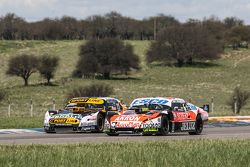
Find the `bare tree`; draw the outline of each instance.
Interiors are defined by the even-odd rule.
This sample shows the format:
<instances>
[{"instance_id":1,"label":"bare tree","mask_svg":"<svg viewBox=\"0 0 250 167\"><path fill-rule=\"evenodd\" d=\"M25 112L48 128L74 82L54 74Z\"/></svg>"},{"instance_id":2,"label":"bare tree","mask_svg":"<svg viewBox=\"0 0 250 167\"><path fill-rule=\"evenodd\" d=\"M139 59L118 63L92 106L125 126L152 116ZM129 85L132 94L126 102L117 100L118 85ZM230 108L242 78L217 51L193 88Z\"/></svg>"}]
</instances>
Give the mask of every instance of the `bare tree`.
<instances>
[{"instance_id":1,"label":"bare tree","mask_svg":"<svg viewBox=\"0 0 250 167\"><path fill-rule=\"evenodd\" d=\"M57 57L52 57L48 55L45 55L40 58L40 62L38 66L38 70L43 77L47 79L47 85L51 85L50 81L54 76L55 72L59 62L59 58Z\"/></svg>"},{"instance_id":2,"label":"bare tree","mask_svg":"<svg viewBox=\"0 0 250 167\"><path fill-rule=\"evenodd\" d=\"M21 54L23 55L20 55L13 57L9 60L8 69L6 73L6 74L15 76L19 76L23 78L25 87L26 86L28 86L28 80L32 73L33 74L35 72L38 64L38 59L33 55Z\"/></svg>"},{"instance_id":3,"label":"bare tree","mask_svg":"<svg viewBox=\"0 0 250 167\"><path fill-rule=\"evenodd\" d=\"M230 98L227 102L228 105L232 107L233 113L236 109L236 113L239 114L241 109L242 109L242 107L246 105L248 100L250 97L250 92L245 91L241 89L241 88L237 86L234 90L234 91Z\"/></svg>"},{"instance_id":4,"label":"bare tree","mask_svg":"<svg viewBox=\"0 0 250 167\"><path fill-rule=\"evenodd\" d=\"M224 21L224 25L225 24L227 28L231 28L235 26L240 26L244 24L244 21L236 17L227 17L222 21Z\"/></svg>"}]
</instances>

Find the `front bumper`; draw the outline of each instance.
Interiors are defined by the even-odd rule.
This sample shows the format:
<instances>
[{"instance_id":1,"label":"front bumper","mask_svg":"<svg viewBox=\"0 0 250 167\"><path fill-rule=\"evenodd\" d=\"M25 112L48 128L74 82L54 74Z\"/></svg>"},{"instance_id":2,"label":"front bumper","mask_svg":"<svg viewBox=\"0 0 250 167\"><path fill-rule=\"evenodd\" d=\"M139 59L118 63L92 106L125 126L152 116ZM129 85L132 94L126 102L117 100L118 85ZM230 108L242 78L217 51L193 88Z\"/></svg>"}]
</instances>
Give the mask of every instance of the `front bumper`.
<instances>
[{"instance_id":1,"label":"front bumper","mask_svg":"<svg viewBox=\"0 0 250 167\"><path fill-rule=\"evenodd\" d=\"M144 128L145 129L141 128L115 128L113 129L105 129L104 132L107 133L123 134L154 134L159 132L159 128L150 128L152 129Z\"/></svg>"},{"instance_id":2,"label":"front bumper","mask_svg":"<svg viewBox=\"0 0 250 167\"><path fill-rule=\"evenodd\" d=\"M44 131L47 132L75 132L79 131L78 126L79 125L66 125L68 126L60 125L51 125L49 126L44 126Z\"/></svg>"}]
</instances>

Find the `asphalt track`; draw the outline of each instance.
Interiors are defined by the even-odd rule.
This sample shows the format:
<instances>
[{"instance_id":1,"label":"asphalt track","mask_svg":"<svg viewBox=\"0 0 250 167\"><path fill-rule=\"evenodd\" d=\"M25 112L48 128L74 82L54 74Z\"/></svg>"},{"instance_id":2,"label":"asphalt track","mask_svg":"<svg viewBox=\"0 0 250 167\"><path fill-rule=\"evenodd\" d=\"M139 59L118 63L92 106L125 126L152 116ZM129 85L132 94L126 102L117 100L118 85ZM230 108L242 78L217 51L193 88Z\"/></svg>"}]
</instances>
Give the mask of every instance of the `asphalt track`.
<instances>
[{"instance_id":1,"label":"asphalt track","mask_svg":"<svg viewBox=\"0 0 250 167\"><path fill-rule=\"evenodd\" d=\"M153 141L176 140L186 140L193 139L191 140L200 139L250 139L250 126L238 126L236 127L212 127L204 128L202 135L197 135L193 136L186 133L178 133L170 134L167 136L151 136L129 135L123 135L111 137L105 134L101 133L63 133L47 134L43 132L28 132L12 134L0 134L0 144L58 144L65 144L88 143L112 142L123 142L128 141L132 142L139 141L137 142L146 141Z\"/></svg>"}]
</instances>

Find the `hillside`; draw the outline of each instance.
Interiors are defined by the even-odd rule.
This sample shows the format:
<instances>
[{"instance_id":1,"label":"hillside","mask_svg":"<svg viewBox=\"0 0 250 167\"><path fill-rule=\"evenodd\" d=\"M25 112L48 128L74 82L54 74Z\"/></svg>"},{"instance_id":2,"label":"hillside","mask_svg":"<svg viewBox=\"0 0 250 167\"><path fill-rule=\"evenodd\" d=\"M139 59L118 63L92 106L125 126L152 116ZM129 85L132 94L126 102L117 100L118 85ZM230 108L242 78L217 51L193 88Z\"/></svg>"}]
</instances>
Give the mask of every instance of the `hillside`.
<instances>
[{"instance_id":1,"label":"hillside","mask_svg":"<svg viewBox=\"0 0 250 167\"><path fill-rule=\"evenodd\" d=\"M87 85L96 82L106 83L112 85L115 89L115 94L112 96L123 99L127 105L133 98L151 96L174 96L189 99L194 103L200 105L210 102L212 97L214 97L215 109L211 115L231 115L233 114L229 107L225 104L228 98L237 84L249 91L250 77L249 78L250 70L250 50L244 49L236 51L226 50L224 54L220 60L209 62L207 66L201 65L197 65L193 67L181 67L183 68L169 67L158 64L150 65L146 65L144 58L150 43L149 41L126 41L134 46L134 52L140 56L142 69L138 72L132 72L128 79L105 80L83 79L72 79L71 74L75 66L78 59L78 52L79 46L85 41L0 41L0 88L5 89L9 94L9 98L11 101L11 115L25 116L29 114L29 105L31 97L34 105L34 110L36 117L42 118L43 114L47 109L52 108L52 99L54 98L56 102L56 108L63 107L66 92L78 85ZM29 81L31 86L27 87L23 87L23 78L6 76L5 72L7 68L9 58L20 53L33 53L38 56L47 53L60 57L60 64L53 81L57 86L48 87L41 84L46 81L37 74L31 76ZM3 117L7 115L8 104L7 100L0 103L0 116ZM242 111L242 115L250 114L250 103Z\"/></svg>"}]
</instances>

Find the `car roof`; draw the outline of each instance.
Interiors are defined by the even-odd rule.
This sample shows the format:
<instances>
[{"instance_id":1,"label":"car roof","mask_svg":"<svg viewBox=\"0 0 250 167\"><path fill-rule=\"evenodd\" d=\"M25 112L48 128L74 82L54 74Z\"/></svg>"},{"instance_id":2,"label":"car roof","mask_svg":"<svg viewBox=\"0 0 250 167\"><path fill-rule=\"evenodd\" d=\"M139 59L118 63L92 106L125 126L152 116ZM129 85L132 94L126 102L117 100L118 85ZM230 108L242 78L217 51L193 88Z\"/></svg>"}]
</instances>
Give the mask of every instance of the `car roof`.
<instances>
[{"instance_id":1,"label":"car roof","mask_svg":"<svg viewBox=\"0 0 250 167\"><path fill-rule=\"evenodd\" d=\"M168 97L144 97L142 98L137 98L132 101L130 105L130 107L135 106L139 106L149 104L157 104L166 105L171 107L171 105L173 102L180 103L185 103L185 100L181 99L182 98Z\"/></svg>"}]
</instances>

